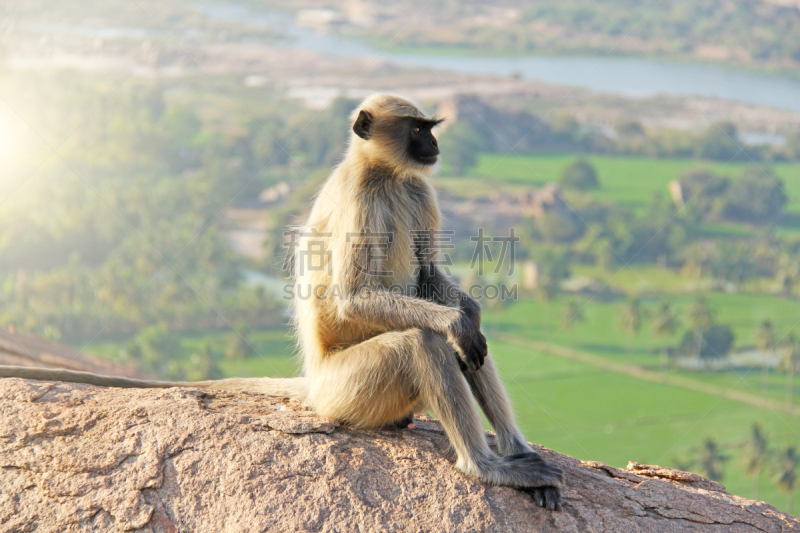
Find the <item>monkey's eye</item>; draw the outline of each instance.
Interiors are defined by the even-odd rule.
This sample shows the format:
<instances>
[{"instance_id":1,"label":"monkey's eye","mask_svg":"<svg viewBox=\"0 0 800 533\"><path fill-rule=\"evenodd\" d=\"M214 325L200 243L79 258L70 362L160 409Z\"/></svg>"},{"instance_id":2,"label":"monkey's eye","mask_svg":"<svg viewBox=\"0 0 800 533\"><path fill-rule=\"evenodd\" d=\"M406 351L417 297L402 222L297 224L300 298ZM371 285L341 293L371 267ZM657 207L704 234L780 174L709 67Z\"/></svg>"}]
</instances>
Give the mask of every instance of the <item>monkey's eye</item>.
<instances>
[{"instance_id":1,"label":"monkey's eye","mask_svg":"<svg viewBox=\"0 0 800 533\"><path fill-rule=\"evenodd\" d=\"M414 134L419 134L420 130L420 128L418 127L414 127L413 130L412 130Z\"/></svg>"}]
</instances>

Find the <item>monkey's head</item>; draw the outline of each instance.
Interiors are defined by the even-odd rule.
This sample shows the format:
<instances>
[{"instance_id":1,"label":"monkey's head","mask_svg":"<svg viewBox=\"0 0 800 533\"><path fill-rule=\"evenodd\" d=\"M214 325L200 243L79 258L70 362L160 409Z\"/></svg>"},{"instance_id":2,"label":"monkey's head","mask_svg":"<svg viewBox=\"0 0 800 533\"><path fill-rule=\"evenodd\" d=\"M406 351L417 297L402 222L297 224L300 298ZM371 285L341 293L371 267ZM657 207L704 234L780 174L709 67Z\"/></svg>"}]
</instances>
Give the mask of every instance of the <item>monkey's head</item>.
<instances>
[{"instance_id":1,"label":"monkey's head","mask_svg":"<svg viewBox=\"0 0 800 533\"><path fill-rule=\"evenodd\" d=\"M437 163L439 152L438 144L431 130L443 120L429 117L410 102L400 97L382 94L377 94L369 97L361 103L352 116L354 134L351 140L351 149L357 150L362 156L379 163L388 164L398 169L430 170Z\"/></svg>"}]
</instances>

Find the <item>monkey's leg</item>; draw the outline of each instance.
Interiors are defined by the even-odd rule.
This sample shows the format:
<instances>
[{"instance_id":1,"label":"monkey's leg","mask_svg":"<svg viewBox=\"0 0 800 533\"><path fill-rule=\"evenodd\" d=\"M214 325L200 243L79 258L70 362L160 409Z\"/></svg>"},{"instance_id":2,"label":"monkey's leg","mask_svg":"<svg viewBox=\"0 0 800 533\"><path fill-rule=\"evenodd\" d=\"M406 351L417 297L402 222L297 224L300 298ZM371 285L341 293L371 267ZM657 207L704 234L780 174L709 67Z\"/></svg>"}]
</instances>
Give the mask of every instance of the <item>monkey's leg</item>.
<instances>
[{"instance_id":1,"label":"monkey's leg","mask_svg":"<svg viewBox=\"0 0 800 533\"><path fill-rule=\"evenodd\" d=\"M464 376L469 384L473 394L488 420L496 432L499 455L505 456L532 451L516 424L512 407L504 387L500 380L495 366L491 358L487 357L483 365L479 370L472 372L464 372Z\"/></svg>"},{"instance_id":2,"label":"monkey's leg","mask_svg":"<svg viewBox=\"0 0 800 533\"><path fill-rule=\"evenodd\" d=\"M386 333L340 352L330 354L311 379L311 404L321 415L367 427L378 427L404 416L415 403L417 395L436 413L457 455L456 467L464 473L490 483L520 487L548 487L550 508L558 507L558 488L562 483L563 473L557 466L546 463L538 454L531 452L499 458L489 449L478 412L472 401L472 395L445 336L428 330L411 329L403 331Z\"/></svg>"},{"instance_id":3,"label":"monkey's leg","mask_svg":"<svg viewBox=\"0 0 800 533\"><path fill-rule=\"evenodd\" d=\"M487 356L483 366L476 372L463 372L478 403L497 434L498 450L501 456L507 457L517 454L535 453L528 444L515 422L511 404L491 358ZM540 486L529 490L538 506L554 509L561 509L562 499L558 486Z\"/></svg>"}]
</instances>

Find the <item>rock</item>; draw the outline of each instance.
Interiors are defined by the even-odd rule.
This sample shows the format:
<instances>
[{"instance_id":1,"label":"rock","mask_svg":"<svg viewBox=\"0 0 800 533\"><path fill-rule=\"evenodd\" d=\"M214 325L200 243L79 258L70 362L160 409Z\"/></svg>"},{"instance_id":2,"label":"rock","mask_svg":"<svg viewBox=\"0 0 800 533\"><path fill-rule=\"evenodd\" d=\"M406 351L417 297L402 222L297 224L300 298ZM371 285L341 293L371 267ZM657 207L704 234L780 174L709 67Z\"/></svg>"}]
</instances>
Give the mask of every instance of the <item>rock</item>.
<instances>
[{"instance_id":1,"label":"rock","mask_svg":"<svg viewBox=\"0 0 800 533\"><path fill-rule=\"evenodd\" d=\"M154 377L141 372L132 367L82 353L66 346L57 343L25 332L18 332L12 327L5 328L0 325L0 365L27 366L31 367L74 370L92 372L107 375L127 377L142 379L153 379Z\"/></svg>"},{"instance_id":2,"label":"rock","mask_svg":"<svg viewBox=\"0 0 800 533\"><path fill-rule=\"evenodd\" d=\"M462 475L452 467L447 439L436 420L418 419L414 430L355 431L315 416L295 402L248 393L206 392L190 389L124 390L63 383L0 379L0 532L146 531L150 532L297 531L342 532L398 531L601 532L779 532L800 531L800 521L766 504L727 494L721 485L689 473L632 462L625 471L594 462L583 462L540 447L541 453L566 469L565 509L557 513L536 507L528 493L506 487L493 487Z\"/></svg>"}]
</instances>

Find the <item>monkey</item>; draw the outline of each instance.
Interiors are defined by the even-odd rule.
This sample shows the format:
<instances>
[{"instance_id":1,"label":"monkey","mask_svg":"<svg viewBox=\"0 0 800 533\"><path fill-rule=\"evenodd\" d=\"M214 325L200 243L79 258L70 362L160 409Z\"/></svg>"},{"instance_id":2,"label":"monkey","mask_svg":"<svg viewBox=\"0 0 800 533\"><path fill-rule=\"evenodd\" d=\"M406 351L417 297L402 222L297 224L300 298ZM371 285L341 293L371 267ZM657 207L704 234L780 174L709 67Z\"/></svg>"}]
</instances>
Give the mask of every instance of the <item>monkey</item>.
<instances>
[{"instance_id":1,"label":"monkey","mask_svg":"<svg viewBox=\"0 0 800 533\"><path fill-rule=\"evenodd\" d=\"M352 131L346 155L320 188L305 224L297 231L292 253L293 324L303 361L301 378L233 378L189 383L133 380L78 372L0 366L0 376L67 381L114 387L190 387L255 392L300 400L320 415L355 428L413 427L413 414L430 409L438 417L456 455L455 467L463 473L491 484L512 486L530 492L539 506L554 510L562 508L563 471L530 448L515 422L512 408L481 332L481 306L447 277L436 261L438 249L435 232L439 231L441 215L431 180L438 166L439 148L432 129L442 121L427 115L409 101L394 95L376 94L365 99L351 114ZM474 399L496 432L497 455L489 447Z\"/></svg>"}]
</instances>

